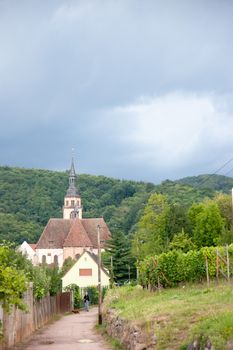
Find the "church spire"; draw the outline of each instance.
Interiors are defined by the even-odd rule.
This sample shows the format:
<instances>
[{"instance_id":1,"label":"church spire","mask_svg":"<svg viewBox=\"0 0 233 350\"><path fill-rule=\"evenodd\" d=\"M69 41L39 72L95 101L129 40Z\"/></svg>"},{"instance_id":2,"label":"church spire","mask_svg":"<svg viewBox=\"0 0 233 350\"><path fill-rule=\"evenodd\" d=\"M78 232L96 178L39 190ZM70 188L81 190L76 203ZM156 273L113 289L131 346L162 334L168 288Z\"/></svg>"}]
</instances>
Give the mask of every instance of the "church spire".
<instances>
[{"instance_id":1,"label":"church spire","mask_svg":"<svg viewBox=\"0 0 233 350\"><path fill-rule=\"evenodd\" d=\"M74 159L72 155L71 169L70 167L69 176L69 187L67 191L66 196L78 196L78 192L75 184L76 176L74 164Z\"/></svg>"},{"instance_id":2,"label":"church spire","mask_svg":"<svg viewBox=\"0 0 233 350\"><path fill-rule=\"evenodd\" d=\"M71 168L70 166L69 177L69 186L64 199L63 214L63 218L66 219L72 219L77 218L82 219L82 212L81 199L78 193L75 182L76 178L76 176L74 164L74 158L72 155Z\"/></svg>"}]
</instances>

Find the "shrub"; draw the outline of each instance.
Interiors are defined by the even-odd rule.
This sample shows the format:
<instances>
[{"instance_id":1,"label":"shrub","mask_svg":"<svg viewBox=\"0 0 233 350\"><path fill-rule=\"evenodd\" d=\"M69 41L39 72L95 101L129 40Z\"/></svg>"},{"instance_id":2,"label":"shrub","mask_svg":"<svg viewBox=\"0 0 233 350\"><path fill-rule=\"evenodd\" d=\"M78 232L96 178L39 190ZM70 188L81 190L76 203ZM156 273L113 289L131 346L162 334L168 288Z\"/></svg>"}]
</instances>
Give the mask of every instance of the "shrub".
<instances>
[{"instance_id":1,"label":"shrub","mask_svg":"<svg viewBox=\"0 0 233 350\"><path fill-rule=\"evenodd\" d=\"M222 257L226 254L225 247L205 247L198 251L191 251L184 253L178 249L178 251L174 250L153 257L153 256L148 257L139 264L139 275L140 279L139 282L145 287L155 288L159 285L166 288L176 286L180 283L189 282L199 282L206 278L206 257L207 259L210 279L216 277L216 252L217 248ZM228 249L231 267L233 263L233 244L229 246L229 251ZM226 264L219 258L219 265L222 271L226 274L227 270Z\"/></svg>"}]
</instances>

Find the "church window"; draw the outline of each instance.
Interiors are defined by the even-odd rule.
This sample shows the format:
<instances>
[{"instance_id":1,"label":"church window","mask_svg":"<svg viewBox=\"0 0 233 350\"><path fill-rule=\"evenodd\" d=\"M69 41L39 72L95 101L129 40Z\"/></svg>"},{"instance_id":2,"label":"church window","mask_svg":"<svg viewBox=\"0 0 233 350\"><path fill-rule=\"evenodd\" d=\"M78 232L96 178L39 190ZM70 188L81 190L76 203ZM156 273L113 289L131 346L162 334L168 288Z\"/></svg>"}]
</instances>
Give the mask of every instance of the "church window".
<instances>
[{"instance_id":1,"label":"church window","mask_svg":"<svg viewBox=\"0 0 233 350\"><path fill-rule=\"evenodd\" d=\"M69 202L70 201L66 200L66 206L69 206Z\"/></svg>"},{"instance_id":2,"label":"church window","mask_svg":"<svg viewBox=\"0 0 233 350\"><path fill-rule=\"evenodd\" d=\"M42 258L42 263L46 263L46 255L43 255Z\"/></svg>"},{"instance_id":3,"label":"church window","mask_svg":"<svg viewBox=\"0 0 233 350\"><path fill-rule=\"evenodd\" d=\"M57 265L58 265L58 256L56 254L54 257L54 264Z\"/></svg>"},{"instance_id":4,"label":"church window","mask_svg":"<svg viewBox=\"0 0 233 350\"><path fill-rule=\"evenodd\" d=\"M92 276L92 269L79 269L79 276Z\"/></svg>"},{"instance_id":5,"label":"church window","mask_svg":"<svg viewBox=\"0 0 233 350\"><path fill-rule=\"evenodd\" d=\"M75 205L75 201L73 200L71 200L71 206L74 206Z\"/></svg>"}]
</instances>

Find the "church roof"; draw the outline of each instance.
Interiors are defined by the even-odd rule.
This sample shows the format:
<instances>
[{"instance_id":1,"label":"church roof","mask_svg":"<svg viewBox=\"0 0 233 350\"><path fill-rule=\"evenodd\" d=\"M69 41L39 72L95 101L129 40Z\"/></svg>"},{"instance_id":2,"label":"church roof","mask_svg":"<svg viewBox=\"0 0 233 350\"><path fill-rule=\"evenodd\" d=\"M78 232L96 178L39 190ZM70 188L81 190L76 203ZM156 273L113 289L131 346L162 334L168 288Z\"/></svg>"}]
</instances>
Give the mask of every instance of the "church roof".
<instances>
[{"instance_id":1,"label":"church roof","mask_svg":"<svg viewBox=\"0 0 233 350\"><path fill-rule=\"evenodd\" d=\"M100 235L101 247L103 247L105 241L109 239L111 235L105 222L103 218L85 219L81 219L78 218L74 219L50 219L43 232L37 244L36 249L57 249L65 247L88 247L97 248L98 246L97 238L98 230L97 226L100 225Z\"/></svg>"},{"instance_id":2,"label":"church roof","mask_svg":"<svg viewBox=\"0 0 233 350\"><path fill-rule=\"evenodd\" d=\"M36 248L39 249L56 249L63 248L63 243L69 232L73 223L73 220L69 219L50 219L47 224L37 244Z\"/></svg>"},{"instance_id":3,"label":"church roof","mask_svg":"<svg viewBox=\"0 0 233 350\"><path fill-rule=\"evenodd\" d=\"M82 224L86 231L89 237L93 244L94 248L97 248L98 246L97 236L98 230L98 224L100 227L100 246L103 247L103 241L109 240L111 236L109 229L103 218L90 218L86 219L82 219Z\"/></svg>"},{"instance_id":4,"label":"church roof","mask_svg":"<svg viewBox=\"0 0 233 350\"><path fill-rule=\"evenodd\" d=\"M36 244L32 243L29 243L29 245L35 252L36 248Z\"/></svg>"},{"instance_id":5,"label":"church roof","mask_svg":"<svg viewBox=\"0 0 233 350\"><path fill-rule=\"evenodd\" d=\"M73 224L68 235L65 240L63 246L66 247L91 247L94 245L93 244L90 240L85 229L84 228L80 219L76 219Z\"/></svg>"}]
</instances>

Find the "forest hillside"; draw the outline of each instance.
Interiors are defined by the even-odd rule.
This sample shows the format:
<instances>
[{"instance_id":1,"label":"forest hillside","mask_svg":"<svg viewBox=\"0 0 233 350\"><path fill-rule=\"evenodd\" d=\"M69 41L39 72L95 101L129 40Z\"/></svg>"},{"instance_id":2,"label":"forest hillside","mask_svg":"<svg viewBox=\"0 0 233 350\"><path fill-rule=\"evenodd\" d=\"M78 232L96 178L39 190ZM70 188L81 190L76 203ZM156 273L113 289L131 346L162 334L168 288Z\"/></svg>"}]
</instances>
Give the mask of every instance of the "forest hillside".
<instances>
[{"instance_id":1,"label":"forest hillside","mask_svg":"<svg viewBox=\"0 0 233 350\"><path fill-rule=\"evenodd\" d=\"M228 193L233 185L233 179L217 175L204 175L196 177L191 177L175 181L166 180L159 185L149 183L115 179L103 176L97 176L82 174L77 176L77 187L82 198L83 212L83 217L101 217L103 216L112 231L119 229L127 234L133 231L136 224L141 216L151 194L155 192L160 193L167 196L169 201L184 206L189 206L194 202L198 202L202 200L206 197L213 197L216 190ZM31 169L17 168L2 166L0 169L0 239L10 240L20 244L24 240L31 242L36 242L49 218L54 217L62 217L62 211L63 201L68 185L68 173L55 171ZM203 181L203 176L205 177L205 181L204 185L200 185Z\"/></svg>"}]
</instances>

